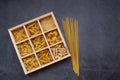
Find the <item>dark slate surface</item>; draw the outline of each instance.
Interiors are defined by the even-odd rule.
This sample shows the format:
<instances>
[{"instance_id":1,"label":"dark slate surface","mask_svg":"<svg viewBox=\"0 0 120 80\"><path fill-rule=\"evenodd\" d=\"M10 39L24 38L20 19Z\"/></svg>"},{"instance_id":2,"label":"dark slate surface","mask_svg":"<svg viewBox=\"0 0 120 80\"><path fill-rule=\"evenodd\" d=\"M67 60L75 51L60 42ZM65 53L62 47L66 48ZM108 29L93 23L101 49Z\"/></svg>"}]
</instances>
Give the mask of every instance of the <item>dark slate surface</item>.
<instances>
[{"instance_id":1,"label":"dark slate surface","mask_svg":"<svg viewBox=\"0 0 120 80\"><path fill-rule=\"evenodd\" d=\"M120 80L120 0L0 0L0 80ZM80 67L81 71L80 77L75 77L77 76L73 73L70 58L45 68L41 70L35 72L29 75L25 76L21 67L14 48L10 38L7 29L29 20L44 14L51 11L53 11L56 17L62 31L63 32L62 24L61 23L61 19L67 16L69 16L76 17L79 21L79 26L80 48Z\"/></svg>"}]
</instances>

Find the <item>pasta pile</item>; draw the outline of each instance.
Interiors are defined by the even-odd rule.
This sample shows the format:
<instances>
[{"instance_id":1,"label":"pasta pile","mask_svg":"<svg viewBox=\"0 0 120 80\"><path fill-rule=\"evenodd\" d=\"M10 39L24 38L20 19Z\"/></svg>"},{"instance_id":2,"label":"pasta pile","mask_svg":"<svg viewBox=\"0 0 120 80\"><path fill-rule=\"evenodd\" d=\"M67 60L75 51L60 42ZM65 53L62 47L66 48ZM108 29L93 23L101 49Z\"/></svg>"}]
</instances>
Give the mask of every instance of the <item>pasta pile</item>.
<instances>
[{"instance_id":1,"label":"pasta pile","mask_svg":"<svg viewBox=\"0 0 120 80\"><path fill-rule=\"evenodd\" d=\"M48 63L52 61L53 61L53 59L49 50L47 49L46 49L42 51L37 53L37 55L41 65L43 65Z\"/></svg>"},{"instance_id":2,"label":"pasta pile","mask_svg":"<svg viewBox=\"0 0 120 80\"><path fill-rule=\"evenodd\" d=\"M25 67L27 71L30 71L38 67L39 65L35 57L35 55L30 55L32 56L29 56L23 59L23 62Z\"/></svg>"},{"instance_id":3,"label":"pasta pile","mask_svg":"<svg viewBox=\"0 0 120 80\"><path fill-rule=\"evenodd\" d=\"M64 19L62 19L62 22L65 34L67 42L71 55L73 67L73 69L75 73L75 74L79 76L79 45L78 30L78 20L76 19L71 18L67 17Z\"/></svg>"}]
</instances>

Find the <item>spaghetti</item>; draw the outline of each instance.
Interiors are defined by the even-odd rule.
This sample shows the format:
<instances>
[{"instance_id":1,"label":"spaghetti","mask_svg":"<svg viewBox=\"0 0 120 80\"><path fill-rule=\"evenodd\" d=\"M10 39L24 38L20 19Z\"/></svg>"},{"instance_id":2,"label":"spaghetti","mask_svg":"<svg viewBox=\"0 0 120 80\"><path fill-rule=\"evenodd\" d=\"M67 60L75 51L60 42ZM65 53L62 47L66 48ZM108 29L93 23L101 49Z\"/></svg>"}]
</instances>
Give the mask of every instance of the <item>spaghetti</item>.
<instances>
[{"instance_id":1,"label":"spaghetti","mask_svg":"<svg viewBox=\"0 0 120 80\"><path fill-rule=\"evenodd\" d=\"M76 19L71 18L67 17L64 19L62 19L62 22L65 34L67 42L71 55L72 61L73 69L75 73L75 74L79 76L79 44L78 29L78 20Z\"/></svg>"}]
</instances>

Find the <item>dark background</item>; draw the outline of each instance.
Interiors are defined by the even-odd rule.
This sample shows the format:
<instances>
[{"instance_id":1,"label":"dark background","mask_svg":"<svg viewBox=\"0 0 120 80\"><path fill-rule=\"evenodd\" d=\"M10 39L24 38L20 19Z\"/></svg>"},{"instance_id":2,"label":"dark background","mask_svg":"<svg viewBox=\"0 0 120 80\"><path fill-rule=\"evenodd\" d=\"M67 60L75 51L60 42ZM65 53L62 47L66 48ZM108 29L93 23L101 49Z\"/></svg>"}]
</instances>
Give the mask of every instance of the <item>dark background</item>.
<instances>
[{"instance_id":1,"label":"dark background","mask_svg":"<svg viewBox=\"0 0 120 80\"><path fill-rule=\"evenodd\" d=\"M0 0L0 80L120 80L120 0ZM64 36L62 25L61 23L61 19L66 17L67 16L71 16L77 18L79 21L79 25L80 57L80 77L77 77L73 72L70 58L64 60L55 64L40 70L28 75L24 75L22 68L20 64L16 53L9 35L7 30L12 27L39 16L52 11L53 11L55 15L61 30Z\"/></svg>"}]
</instances>

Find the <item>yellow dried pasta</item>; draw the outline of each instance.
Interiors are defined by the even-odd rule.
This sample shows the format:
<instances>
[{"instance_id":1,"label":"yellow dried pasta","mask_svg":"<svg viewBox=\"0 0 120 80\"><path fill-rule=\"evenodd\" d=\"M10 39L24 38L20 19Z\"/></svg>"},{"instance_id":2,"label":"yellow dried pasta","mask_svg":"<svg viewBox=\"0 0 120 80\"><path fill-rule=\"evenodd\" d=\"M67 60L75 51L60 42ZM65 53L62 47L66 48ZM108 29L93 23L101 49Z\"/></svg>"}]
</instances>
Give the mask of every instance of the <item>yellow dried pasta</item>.
<instances>
[{"instance_id":1,"label":"yellow dried pasta","mask_svg":"<svg viewBox=\"0 0 120 80\"><path fill-rule=\"evenodd\" d=\"M36 51L41 49L47 46L46 42L43 36L42 35L37 37L33 39L32 38L32 42Z\"/></svg>"},{"instance_id":2,"label":"yellow dried pasta","mask_svg":"<svg viewBox=\"0 0 120 80\"><path fill-rule=\"evenodd\" d=\"M73 68L73 69L76 75L77 73L78 77L80 73L79 70L79 38L78 33L79 35L78 29L79 31L78 26L78 20L70 17L66 17L66 18L62 20L62 22L65 34L69 49L70 49L72 62Z\"/></svg>"},{"instance_id":3,"label":"yellow dried pasta","mask_svg":"<svg viewBox=\"0 0 120 80\"><path fill-rule=\"evenodd\" d=\"M29 41L28 41L21 43L17 45L18 51L19 49L20 54L22 57L28 54L32 53L32 49L30 45Z\"/></svg>"},{"instance_id":4,"label":"yellow dried pasta","mask_svg":"<svg viewBox=\"0 0 120 80\"><path fill-rule=\"evenodd\" d=\"M53 31L46 33L46 37L48 42L50 45L58 42L61 41L61 38L57 30L53 30Z\"/></svg>"},{"instance_id":5,"label":"yellow dried pasta","mask_svg":"<svg viewBox=\"0 0 120 80\"><path fill-rule=\"evenodd\" d=\"M49 50L47 49L45 50L44 50L38 53L37 54L39 60L41 65L43 65L52 61L53 61L53 59L51 55Z\"/></svg>"},{"instance_id":6,"label":"yellow dried pasta","mask_svg":"<svg viewBox=\"0 0 120 80\"><path fill-rule=\"evenodd\" d=\"M49 16L47 17L46 17L40 20L41 24L42 27L44 31L45 31L55 28L56 26L52 17L53 16Z\"/></svg>"},{"instance_id":7,"label":"yellow dried pasta","mask_svg":"<svg viewBox=\"0 0 120 80\"><path fill-rule=\"evenodd\" d=\"M25 67L27 71L29 71L38 67L39 67L39 65L34 55L30 55L32 56L29 56L23 59L23 62Z\"/></svg>"},{"instance_id":8,"label":"yellow dried pasta","mask_svg":"<svg viewBox=\"0 0 120 80\"><path fill-rule=\"evenodd\" d=\"M12 31L15 41L16 42L22 41L23 40L27 38L26 34L23 27L21 27Z\"/></svg>"},{"instance_id":9,"label":"yellow dried pasta","mask_svg":"<svg viewBox=\"0 0 120 80\"><path fill-rule=\"evenodd\" d=\"M39 25L37 21L35 21L26 25L27 31L30 37L38 34L42 32L41 31Z\"/></svg>"}]
</instances>

